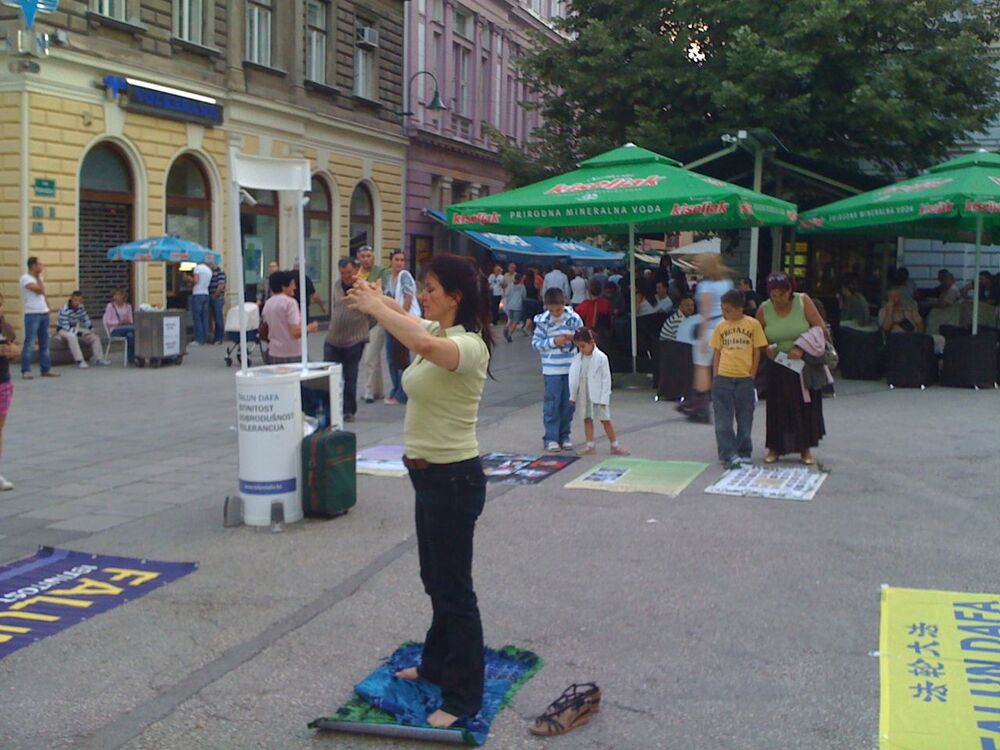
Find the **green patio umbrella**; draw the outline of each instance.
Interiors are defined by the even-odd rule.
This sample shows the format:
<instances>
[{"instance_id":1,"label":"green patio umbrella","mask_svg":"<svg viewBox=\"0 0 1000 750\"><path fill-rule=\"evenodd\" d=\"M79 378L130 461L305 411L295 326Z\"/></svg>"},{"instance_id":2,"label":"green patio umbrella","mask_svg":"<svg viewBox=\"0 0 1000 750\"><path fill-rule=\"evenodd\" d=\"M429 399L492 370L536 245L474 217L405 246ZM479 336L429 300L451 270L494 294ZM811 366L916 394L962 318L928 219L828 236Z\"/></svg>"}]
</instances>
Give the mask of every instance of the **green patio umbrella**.
<instances>
[{"instance_id":1,"label":"green patio umbrella","mask_svg":"<svg viewBox=\"0 0 1000 750\"><path fill-rule=\"evenodd\" d=\"M634 237L636 232L715 231L757 226L794 225L797 217L796 205L748 189L683 169L679 162L632 144L628 144L580 163L579 169L525 187L451 206L447 208L450 225L456 229L517 234L590 235L601 233L629 232L629 273L635 279ZM636 304L632 294L632 356L634 373L636 357Z\"/></svg>"},{"instance_id":2,"label":"green patio umbrella","mask_svg":"<svg viewBox=\"0 0 1000 750\"><path fill-rule=\"evenodd\" d=\"M800 216L799 225L801 234L872 234L882 233L903 237L976 243L973 313L973 334L978 333L979 279L981 244L1000 244L1000 154L978 151L932 167L927 174L833 203L804 213Z\"/></svg>"}]
</instances>

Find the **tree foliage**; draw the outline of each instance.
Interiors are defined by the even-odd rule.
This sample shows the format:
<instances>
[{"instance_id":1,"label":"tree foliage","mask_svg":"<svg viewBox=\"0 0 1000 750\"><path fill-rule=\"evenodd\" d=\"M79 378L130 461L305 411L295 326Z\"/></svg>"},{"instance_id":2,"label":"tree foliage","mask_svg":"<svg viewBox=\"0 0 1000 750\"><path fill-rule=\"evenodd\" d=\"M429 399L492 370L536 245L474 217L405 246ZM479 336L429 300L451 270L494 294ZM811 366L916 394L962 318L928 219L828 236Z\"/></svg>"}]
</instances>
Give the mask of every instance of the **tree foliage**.
<instances>
[{"instance_id":1,"label":"tree foliage","mask_svg":"<svg viewBox=\"0 0 1000 750\"><path fill-rule=\"evenodd\" d=\"M669 156L737 129L770 128L791 150L830 160L871 162L886 173L910 172L942 159L955 144L982 130L1000 114L1000 74L997 70L1000 4L992 0L752 0L570 0L570 15L560 26L572 38L563 45L541 44L522 61L522 72L531 85L542 92L544 124L525 153L506 143L501 153L517 184L573 167L578 160L631 141Z\"/></svg>"}]
</instances>

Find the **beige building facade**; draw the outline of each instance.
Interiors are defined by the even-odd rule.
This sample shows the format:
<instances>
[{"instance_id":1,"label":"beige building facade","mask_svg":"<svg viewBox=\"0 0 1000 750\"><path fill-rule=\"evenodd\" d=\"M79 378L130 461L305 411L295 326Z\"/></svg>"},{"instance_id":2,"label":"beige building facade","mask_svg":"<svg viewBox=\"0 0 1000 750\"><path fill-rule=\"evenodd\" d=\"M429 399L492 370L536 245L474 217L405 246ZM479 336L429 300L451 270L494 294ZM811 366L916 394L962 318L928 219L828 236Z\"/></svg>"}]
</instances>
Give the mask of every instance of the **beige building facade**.
<instances>
[{"instance_id":1,"label":"beige building facade","mask_svg":"<svg viewBox=\"0 0 1000 750\"><path fill-rule=\"evenodd\" d=\"M18 280L30 255L43 260L50 306L56 310L73 289L83 289L92 313L102 309L113 287L125 286L134 304L185 307L188 291L176 266L154 263L124 263L105 259L108 248L136 239L171 234L220 250L231 281L242 262L250 295L263 281L269 260L289 268L298 250L299 225L292 195L250 190L241 203L241 236L230 236L228 156L231 148L242 154L310 160L313 185L304 217L307 269L325 300L336 273L336 260L369 243L383 256L400 244L406 147L400 128L403 52L403 0L358 3L336 0L63 0L55 14L40 15L29 32L18 9L0 9L0 34L6 35L6 52L0 52L0 287L10 322L21 319Z\"/></svg>"}]
</instances>

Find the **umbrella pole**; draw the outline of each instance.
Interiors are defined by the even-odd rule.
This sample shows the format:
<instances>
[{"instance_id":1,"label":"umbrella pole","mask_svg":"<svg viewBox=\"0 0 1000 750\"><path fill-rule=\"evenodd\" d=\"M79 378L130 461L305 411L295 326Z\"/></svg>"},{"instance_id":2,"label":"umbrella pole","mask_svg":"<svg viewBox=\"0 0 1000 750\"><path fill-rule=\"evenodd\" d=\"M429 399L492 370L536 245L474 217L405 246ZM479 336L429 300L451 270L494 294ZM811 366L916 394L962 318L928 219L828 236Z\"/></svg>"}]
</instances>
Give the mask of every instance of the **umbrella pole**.
<instances>
[{"instance_id":1,"label":"umbrella pole","mask_svg":"<svg viewBox=\"0 0 1000 750\"><path fill-rule=\"evenodd\" d=\"M649 387L650 381L648 377L637 372L637 316L636 293L637 287L635 253L635 231L634 224L629 224L628 266L630 277L630 289L631 351L632 368L630 373L623 373L615 379L615 386L626 389L641 389Z\"/></svg>"},{"instance_id":2,"label":"umbrella pole","mask_svg":"<svg viewBox=\"0 0 1000 750\"><path fill-rule=\"evenodd\" d=\"M983 217L977 217L976 232L975 265L975 272L973 288L972 327L972 335L976 335L978 331L979 299L980 281L981 248L983 225Z\"/></svg>"},{"instance_id":3,"label":"umbrella pole","mask_svg":"<svg viewBox=\"0 0 1000 750\"><path fill-rule=\"evenodd\" d=\"M634 224L629 223L629 258L630 292L631 342L632 375L637 374L637 315L636 294L638 287L636 276L635 253L635 233Z\"/></svg>"},{"instance_id":4,"label":"umbrella pole","mask_svg":"<svg viewBox=\"0 0 1000 750\"><path fill-rule=\"evenodd\" d=\"M245 280L243 250L240 221L240 187L236 175L236 158L235 149L231 148L229 164L230 182L230 260L235 259L239 306L239 335L241 371L245 374L248 368L247 339L246 329L247 321L245 306Z\"/></svg>"}]
</instances>

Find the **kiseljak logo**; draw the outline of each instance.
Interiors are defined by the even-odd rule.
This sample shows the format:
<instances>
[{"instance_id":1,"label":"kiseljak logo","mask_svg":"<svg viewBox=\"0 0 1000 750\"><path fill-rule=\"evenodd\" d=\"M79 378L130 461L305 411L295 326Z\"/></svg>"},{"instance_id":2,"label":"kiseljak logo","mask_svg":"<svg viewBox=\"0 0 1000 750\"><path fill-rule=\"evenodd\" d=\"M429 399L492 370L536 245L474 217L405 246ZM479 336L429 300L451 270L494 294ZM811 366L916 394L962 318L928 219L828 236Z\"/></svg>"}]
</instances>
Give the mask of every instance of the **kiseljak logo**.
<instances>
[{"instance_id":1,"label":"kiseljak logo","mask_svg":"<svg viewBox=\"0 0 1000 750\"><path fill-rule=\"evenodd\" d=\"M57 9L59 0L2 0L3 5L20 8L24 16L26 28L32 29L37 13L54 13Z\"/></svg>"}]
</instances>

